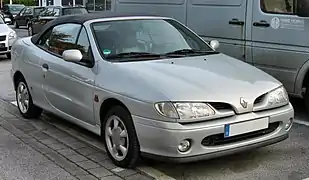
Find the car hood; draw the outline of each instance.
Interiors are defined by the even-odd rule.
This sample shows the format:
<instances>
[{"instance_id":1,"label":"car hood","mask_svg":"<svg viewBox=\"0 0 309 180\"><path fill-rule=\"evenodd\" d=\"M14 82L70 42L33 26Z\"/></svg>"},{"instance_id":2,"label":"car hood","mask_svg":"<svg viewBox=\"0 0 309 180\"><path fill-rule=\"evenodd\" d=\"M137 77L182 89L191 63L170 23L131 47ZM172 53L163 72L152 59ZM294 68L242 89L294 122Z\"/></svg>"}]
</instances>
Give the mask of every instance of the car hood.
<instances>
[{"instance_id":1,"label":"car hood","mask_svg":"<svg viewBox=\"0 0 309 180\"><path fill-rule=\"evenodd\" d=\"M13 30L8 26L5 24L0 24L0 34L5 34L6 35L11 31Z\"/></svg>"},{"instance_id":2,"label":"car hood","mask_svg":"<svg viewBox=\"0 0 309 180\"><path fill-rule=\"evenodd\" d=\"M217 55L200 56L196 57L176 58L166 60L146 61L118 63L119 67L127 72L128 75L134 76L136 81L141 81L149 87L153 88L159 93L163 94L169 101L199 101L235 103L235 102L239 103L241 97L253 102L256 98L280 86L282 84L271 76L251 65L223 54L215 54ZM130 82L133 87L135 82Z\"/></svg>"}]
</instances>

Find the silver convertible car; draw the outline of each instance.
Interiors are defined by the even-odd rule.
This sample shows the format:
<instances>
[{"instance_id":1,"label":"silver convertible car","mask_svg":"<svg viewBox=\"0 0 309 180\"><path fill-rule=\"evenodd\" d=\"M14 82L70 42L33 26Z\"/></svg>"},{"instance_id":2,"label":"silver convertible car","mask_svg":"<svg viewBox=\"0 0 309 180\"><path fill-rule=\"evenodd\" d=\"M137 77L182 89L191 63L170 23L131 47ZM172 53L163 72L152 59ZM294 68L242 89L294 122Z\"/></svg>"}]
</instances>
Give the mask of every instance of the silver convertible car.
<instances>
[{"instance_id":1,"label":"silver convertible car","mask_svg":"<svg viewBox=\"0 0 309 180\"><path fill-rule=\"evenodd\" d=\"M35 36L18 39L12 47L12 78L15 86L17 103L21 114L26 118L38 118L43 109L70 121L101 136L109 156L117 166L133 168L141 157L148 157L166 161L187 162L208 159L276 143L288 138L289 131L293 123L294 111L285 89L280 82L262 71L246 63L217 52L218 41L213 41L209 44L181 23L171 18L146 15L129 15L110 12L60 17L46 24L41 32Z\"/></svg>"}]
</instances>

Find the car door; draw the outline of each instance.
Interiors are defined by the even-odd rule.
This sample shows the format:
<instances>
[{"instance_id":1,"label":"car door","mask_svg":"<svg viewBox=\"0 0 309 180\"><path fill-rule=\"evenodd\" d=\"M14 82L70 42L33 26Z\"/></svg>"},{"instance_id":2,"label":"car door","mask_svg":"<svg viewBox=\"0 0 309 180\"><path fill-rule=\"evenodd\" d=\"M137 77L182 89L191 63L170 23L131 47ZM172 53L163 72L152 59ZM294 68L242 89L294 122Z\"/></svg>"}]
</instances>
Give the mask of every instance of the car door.
<instances>
[{"instance_id":1,"label":"car door","mask_svg":"<svg viewBox=\"0 0 309 180\"><path fill-rule=\"evenodd\" d=\"M25 10L23 12L21 17L20 18L20 24L18 25L25 26L27 25L27 19L29 16L30 14L31 16L31 9L29 8L25 8Z\"/></svg>"},{"instance_id":2,"label":"car door","mask_svg":"<svg viewBox=\"0 0 309 180\"><path fill-rule=\"evenodd\" d=\"M214 39L220 40L220 45L218 51L234 57L241 60L251 63L251 59L245 57L246 55L245 41L246 33L245 29L246 21L246 10L247 0L188 0L187 3L187 13L186 11L187 18L186 23L188 27L192 29L196 32L204 39L209 42Z\"/></svg>"},{"instance_id":3,"label":"car door","mask_svg":"<svg viewBox=\"0 0 309 180\"><path fill-rule=\"evenodd\" d=\"M294 92L294 85L298 72L300 68L308 58L308 52L309 38L308 34L309 24L309 20L302 17L299 17L294 14L294 7L295 5L293 0L253 0L252 33L252 46L253 64L276 78L283 83L289 93Z\"/></svg>"},{"instance_id":4,"label":"car door","mask_svg":"<svg viewBox=\"0 0 309 180\"><path fill-rule=\"evenodd\" d=\"M27 8L23 8L17 15L15 18L16 23L21 26L23 26L24 16L24 14Z\"/></svg>"},{"instance_id":5,"label":"car door","mask_svg":"<svg viewBox=\"0 0 309 180\"><path fill-rule=\"evenodd\" d=\"M33 18L34 10L34 8L27 8L26 12L25 10L24 19L24 26L27 26L29 21Z\"/></svg>"},{"instance_id":6,"label":"car door","mask_svg":"<svg viewBox=\"0 0 309 180\"><path fill-rule=\"evenodd\" d=\"M87 56L88 51L82 51L84 56L83 61L79 63L75 63L64 61L61 56L64 50L73 49L78 49L82 50L82 46L90 50L88 37L84 29L80 33L81 25L68 23L60 25L54 27L49 38L46 43L48 48L45 56L44 56L41 64L45 72L45 81L43 87L47 101L48 101L55 112L60 113L65 116L71 118L91 124L94 124L93 109L93 90L95 75L95 67L90 67L88 63L93 60L89 58L93 56Z\"/></svg>"}]
</instances>

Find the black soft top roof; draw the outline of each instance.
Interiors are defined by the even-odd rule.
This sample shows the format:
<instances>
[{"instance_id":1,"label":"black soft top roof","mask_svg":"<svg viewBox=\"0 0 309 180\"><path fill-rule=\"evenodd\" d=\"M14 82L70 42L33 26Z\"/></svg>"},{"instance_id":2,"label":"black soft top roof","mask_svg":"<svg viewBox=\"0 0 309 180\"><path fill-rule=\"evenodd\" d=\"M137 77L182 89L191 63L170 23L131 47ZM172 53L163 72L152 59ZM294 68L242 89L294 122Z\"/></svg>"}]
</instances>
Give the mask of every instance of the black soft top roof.
<instances>
[{"instance_id":1,"label":"black soft top roof","mask_svg":"<svg viewBox=\"0 0 309 180\"><path fill-rule=\"evenodd\" d=\"M155 15L147 14L143 14L123 13L119 13L107 11L103 12L96 12L85 14L78 14L61 16L51 21L50 21L44 25L40 33L37 34L32 37L31 40L33 43L37 43L37 42L44 33L44 32L53 27L64 23L71 23L82 24L90 20L104 18L124 17L141 16L157 16Z\"/></svg>"}]
</instances>

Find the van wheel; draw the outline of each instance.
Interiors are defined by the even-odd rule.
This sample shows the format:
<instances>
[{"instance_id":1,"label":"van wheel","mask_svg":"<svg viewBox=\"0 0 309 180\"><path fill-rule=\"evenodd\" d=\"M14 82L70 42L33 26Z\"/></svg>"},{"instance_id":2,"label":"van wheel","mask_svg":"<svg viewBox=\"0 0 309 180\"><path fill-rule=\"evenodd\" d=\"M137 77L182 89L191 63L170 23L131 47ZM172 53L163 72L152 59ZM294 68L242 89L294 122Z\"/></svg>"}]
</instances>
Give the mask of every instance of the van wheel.
<instances>
[{"instance_id":1,"label":"van wheel","mask_svg":"<svg viewBox=\"0 0 309 180\"><path fill-rule=\"evenodd\" d=\"M130 113L126 109L121 106L116 106L111 108L107 114L104 120L102 128L102 135L104 142L108 155L112 160L114 164L120 167L125 168L134 168L137 164L140 157L140 148L137 137L134 125Z\"/></svg>"},{"instance_id":2,"label":"van wheel","mask_svg":"<svg viewBox=\"0 0 309 180\"><path fill-rule=\"evenodd\" d=\"M42 113L42 109L33 104L32 98L29 90L24 78L20 78L17 82L16 95L17 105L19 110L23 117L29 119L34 118L38 118Z\"/></svg>"},{"instance_id":3,"label":"van wheel","mask_svg":"<svg viewBox=\"0 0 309 180\"><path fill-rule=\"evenodd\" d=\"M16 20L14 22L14 26L17 30L19 27L19 26Z\"/></svg>"},{"instance_id":4,"label":"van wheel","mask_svg":"<svg viewBox=\"0 0 309 180\"><path fill-rule=\"evenodd\" d=\"M33 35L32 30L32 25L28 25L28 36L32 36Z\"/></svg>"},{"instance_id":5,"label":"van wheel","mask_svg":"<svg viewBox=\"0 0 309 180\"><path fill-rule=\"evenodd\" d=\"M7 53L6 55L8 59L11 59L11 53Z\"/></svg>"}]
</instances>

